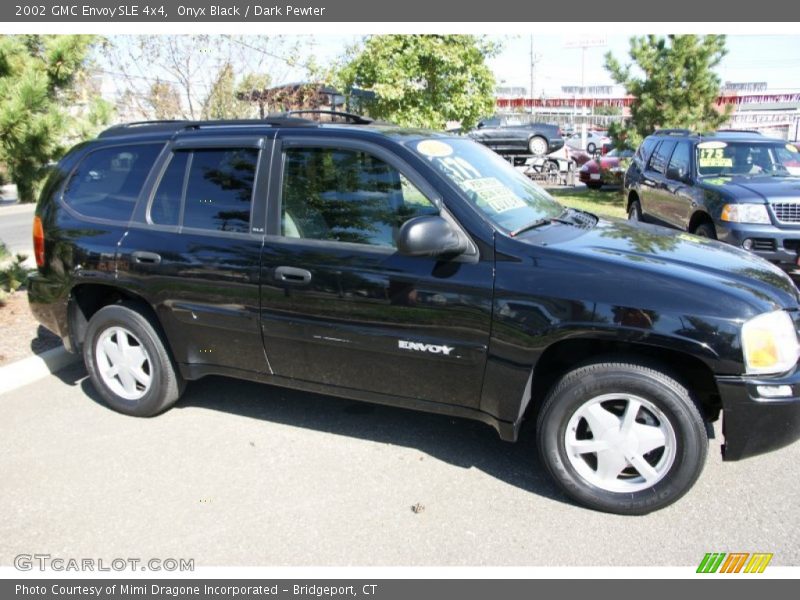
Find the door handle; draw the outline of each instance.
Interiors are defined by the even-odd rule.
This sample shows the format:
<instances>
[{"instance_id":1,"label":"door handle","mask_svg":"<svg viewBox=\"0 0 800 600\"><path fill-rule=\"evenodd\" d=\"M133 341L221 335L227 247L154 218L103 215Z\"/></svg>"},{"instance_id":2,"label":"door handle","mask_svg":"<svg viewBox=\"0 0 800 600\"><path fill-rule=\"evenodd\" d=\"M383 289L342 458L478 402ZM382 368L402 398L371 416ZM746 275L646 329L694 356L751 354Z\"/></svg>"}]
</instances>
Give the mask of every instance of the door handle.
<instances>
[{"instance_id":1,"label":"door handle","mask_svg":"<svg viewBox=\"0 0 800 600\"><path fill-rule=\"evenodd\" d=\"M288 284L301 285L305 285L309 284L312 278L311 272L304 269L287 266L281 266L274 269L274 278L280 282Z\"/></svg>"},{"instance_id":2,"label":"door handle","mask_svg":"<svg viewBox=\"0 0 800 600\"><path fill-rule=\"evenodd\" d=\"M139 264L143 264L156 265L161 262L161 256L156 253L144 251L136 251L131 254L134 261Z\"/></svg>"}]
</instances>

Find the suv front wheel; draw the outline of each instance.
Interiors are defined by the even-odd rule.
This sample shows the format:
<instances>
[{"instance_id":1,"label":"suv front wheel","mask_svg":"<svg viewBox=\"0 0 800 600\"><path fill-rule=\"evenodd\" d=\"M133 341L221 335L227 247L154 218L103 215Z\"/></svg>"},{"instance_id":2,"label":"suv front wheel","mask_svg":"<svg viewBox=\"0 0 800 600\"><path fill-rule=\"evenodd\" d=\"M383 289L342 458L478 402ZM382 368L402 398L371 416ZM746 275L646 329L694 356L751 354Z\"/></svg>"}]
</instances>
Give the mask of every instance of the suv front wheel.
<instances>
[{"instance_id":1,"label":"suv front wheel","mask_svg":"<svg viewBox=\"0 0 800 600\"><path fill-rule=\"evenodd\" d=\"M153 323L139 311L135 305L116 304L102 308L90 318L83 348L83 358L94 387L111 408L125 414L143 417L156 415L172 405L181 396L185 383L175 368L162 339Z\"/></svg>"},{"instance_id":2,"label":"suv front wheel","mask_svg":"<svg viewBox=\"0 0 800 600\"><path fill-rule=\"evenodd\" d=\"M667 506L685 494L698 478L705 462L708 442L704 421L686 388L667 374L638 363L607 362L580 367L564 375L550 392L539 415L537 433L539 453L548 470L569 496L584 505L603 511L620 514L641 515Z\"/></svg>"}]
</instances>

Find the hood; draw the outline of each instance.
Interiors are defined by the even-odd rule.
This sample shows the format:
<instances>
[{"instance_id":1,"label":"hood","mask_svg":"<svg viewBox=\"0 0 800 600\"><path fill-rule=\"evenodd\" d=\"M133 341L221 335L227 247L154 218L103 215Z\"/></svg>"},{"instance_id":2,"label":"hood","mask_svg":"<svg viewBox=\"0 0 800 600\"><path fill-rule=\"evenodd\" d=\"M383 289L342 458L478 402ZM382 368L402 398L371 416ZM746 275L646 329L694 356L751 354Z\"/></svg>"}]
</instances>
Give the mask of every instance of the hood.
<instances>
[{"instance_id":1,"label":"hood","mask_svg":"<svg viewBox=\"0 0 800 600\"><path fill-rule=\"evenodd\" d=\"M561 258L576 258L572 265L580 263L590 276L618 282L615 294L642 297L668 293L682 297L695 306L724 304L725 298L749 305L754 313L783 308L797 308L800 296L793 282L783 271L755 255L730 245L666 228L614 219L608 220L601 219L594 228L588 230L560 224L521 235L519 241L559 251Z\"/></svg>"},{"instance_id":2,"label":"hood","mask_svg":"<svg viewBox=\"0 0 800 600\"><path fill-rule=\"evenodd\" d=\"M800 200L800 176L775 177L760 175L746 176L732 176L705 178L699 179L698 183L702 187L724 194L727 198L746 200L758 199L768 201L777 201L791 199Z\"/></svg>"}]
</instances>

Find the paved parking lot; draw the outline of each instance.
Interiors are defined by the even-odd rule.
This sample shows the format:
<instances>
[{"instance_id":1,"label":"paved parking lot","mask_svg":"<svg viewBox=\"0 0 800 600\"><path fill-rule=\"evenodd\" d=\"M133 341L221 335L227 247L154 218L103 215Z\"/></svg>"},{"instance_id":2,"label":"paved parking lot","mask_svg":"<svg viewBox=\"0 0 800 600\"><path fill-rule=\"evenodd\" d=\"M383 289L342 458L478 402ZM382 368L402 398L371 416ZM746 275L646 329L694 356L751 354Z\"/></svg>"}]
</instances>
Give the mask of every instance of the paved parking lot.
<instances>
[{"instance_id":1,"label":"paved parking lot","mask_svg":"<svg viewBox=\"0 0 800 600\"><path fill-rule=\"evenodd\" d=\"M572 505L554 488L537 461L530 427L517 445L501 442L491 428L481 424L213 377L190 384L184 399L171 411L154 419L136 419L116 414L99 403L80 365L28 387L0 396L0 565L10 565L15 554L36 552L75 557L194 558L197 566L234 565L696 565L707 551L775 552L772 565L800 565L800 481L797 476L800 444L766 456L723 465L715 441L702 479L684 500L656 514L636 519L606 515Z\"/></svg>"}]
</instances>

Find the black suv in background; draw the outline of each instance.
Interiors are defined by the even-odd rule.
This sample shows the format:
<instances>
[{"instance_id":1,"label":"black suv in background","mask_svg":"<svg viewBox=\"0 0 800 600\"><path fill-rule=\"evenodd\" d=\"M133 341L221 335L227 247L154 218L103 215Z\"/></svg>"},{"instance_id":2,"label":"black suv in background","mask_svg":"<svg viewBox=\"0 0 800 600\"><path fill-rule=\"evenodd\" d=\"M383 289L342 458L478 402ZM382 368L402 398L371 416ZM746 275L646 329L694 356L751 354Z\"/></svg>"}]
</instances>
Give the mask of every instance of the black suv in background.
<instances>
[{"instance_id":1,"label":"black suv in background","mask_svg":"<svg viewBox=\"0 0 800 600\"><path fill-rule=\"evenodd\" d=\"M796 145L751 132L725 131L704 135L674 129L658 131L644 140L627 171L624 182L629 218L675 227L701 236L720 240L753 252L787 270L796 269L800 247L800 156Z\"/></svg>"},{"instance_id":2,"label":"black suv in background","mask_svg":"<svg viewBox=\"0 0 800 600\"><path fill-rule=\"evenodd\" d=\"M132 416L153 416L176 403L188 381L215 374L480 420L494 427L503 440L515 441L525 418L534 420L540 460L570 497L591 507L624 514L643 514L674 502L692 486L706 462L707 424L723 415L724 459L737 460L785 446L800 437L799 300L797 289L780 269L740 249L665 229L600 219L589 213L564 208L496 154L466 138L373 124L354 116L351 124L322 124L287 114L258 121L141 123L115 127L72 149L49 176L36 209L33 238L38 271L28 283L33 314L82 356L93 385L111 408Z\"/></svg>"}]
</instances>

